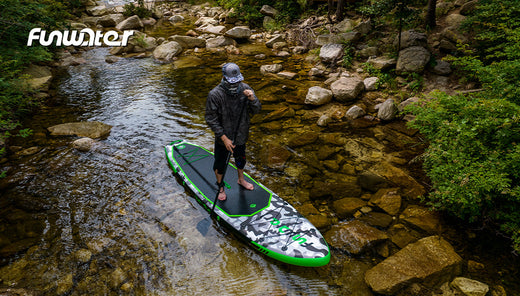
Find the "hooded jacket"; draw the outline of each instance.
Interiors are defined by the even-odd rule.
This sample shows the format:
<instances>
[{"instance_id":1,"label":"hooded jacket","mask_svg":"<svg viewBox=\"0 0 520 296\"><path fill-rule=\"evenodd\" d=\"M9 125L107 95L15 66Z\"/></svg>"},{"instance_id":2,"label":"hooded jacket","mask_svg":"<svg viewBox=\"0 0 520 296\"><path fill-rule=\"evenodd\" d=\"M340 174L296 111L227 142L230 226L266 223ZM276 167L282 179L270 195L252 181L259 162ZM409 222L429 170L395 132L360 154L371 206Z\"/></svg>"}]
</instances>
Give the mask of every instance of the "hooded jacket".
<instances>
[{"instance_id":1,"label":"hooded jacket","mask_svg":"<svg viewBox=\"0 0 520 296\"><path fill-rule=\"evenodd\" d=\"M233 144L236 145L242 145L246 143L248 137L250 120L251 116L258 113L261 109L261 103L255 94L255 99L251 102L242 92L247 89L253 90L245 83L241 82L238 93L234 95L227 91L221 83L210 91L206 103L206 107L205 120L215 134L216 140L219 144L224 144L220 138L224 133L228 138L232 140L237 126L237 122L240 118L236 139ZM247 104L244 108L243 115L239 114L242 109L243 104Z\"/></svg>"}]
</instances>

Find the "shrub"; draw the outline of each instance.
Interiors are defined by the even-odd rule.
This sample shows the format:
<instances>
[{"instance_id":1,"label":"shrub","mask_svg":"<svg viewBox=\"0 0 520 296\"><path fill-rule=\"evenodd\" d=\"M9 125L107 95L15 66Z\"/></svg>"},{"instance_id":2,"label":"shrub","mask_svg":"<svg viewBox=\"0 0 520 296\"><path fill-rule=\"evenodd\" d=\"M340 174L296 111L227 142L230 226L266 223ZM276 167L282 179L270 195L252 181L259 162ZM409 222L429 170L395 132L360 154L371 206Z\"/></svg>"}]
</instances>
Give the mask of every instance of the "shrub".
<instances>
[{"instance_id":1,"label":"shrub","mask_svg":"<svg viewBox=\"0 0 520 296\"><path fill-rule=\"evenodd\" d=\"M151 16L152 15L152 11L145 6L144 1L145 0L138 0L137 5L133 3L129 3L124 5L123 10L124 8L123 15L128 17L131 16L136 15L140 17L138 18L146 18Z\"/></svg>"}]
</instances>

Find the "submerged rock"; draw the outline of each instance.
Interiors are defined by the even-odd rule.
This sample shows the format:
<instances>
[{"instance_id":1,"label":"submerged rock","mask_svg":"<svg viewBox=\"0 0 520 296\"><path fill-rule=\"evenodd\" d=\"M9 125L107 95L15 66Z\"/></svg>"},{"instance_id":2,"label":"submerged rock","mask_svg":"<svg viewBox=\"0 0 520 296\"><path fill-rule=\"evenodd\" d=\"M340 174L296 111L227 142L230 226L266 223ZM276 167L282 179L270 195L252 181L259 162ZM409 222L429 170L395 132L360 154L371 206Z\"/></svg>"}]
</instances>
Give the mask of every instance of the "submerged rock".
<instances>
[{"instance_id":1,"label":"submerged rock","mask_svg":"<svg viewBox=\"0 0 520 296\"><path fill-rule=\"evenodd\" d=\"M471 296L486 296L489 290L489 286L485 284L478 281L462 277L457 277L451 282L450 286L464 295Z\"/></svg>"},{"instance_id":2,"label":"submerged rock","mask_svg":"<svg viewBox=\"0 0 520 296\"><path fill-rule=\"evenodd\" d=\"M96 141L92 139L87 137L85 137L74 141L73 144L73 148L83 152L90 151L92 147L95 142Z\"/></svg>"},{"instance_id":3,"label":"submerged rock","mask_svg":"<svg viewBox=\"0 0 520 296\"><path fill-rule=\"evenodd\" d=\"M343 249L353 254L359 254L365 251L370 247L372 247L390 238L382 231L368 225L358 220L353 220L346 223L334 225L325 235L326 241L333 247Z\"/></svg>"},{"instance_id":4,"label":"submerged rock","mask_svg":"<svg viewBox=\"0 0 520 296\"><path fill-rule=\"evenodd\" d=\"M77 122L61 124L54 126L48 128L48 129L52 136L72 136L74 135L82 137L94 138L102 138L108 136L110 133L112 126L106 124L101 122L91 121L93 122Z\"/></svg>"},{"instance_id":5,"label":"submerged rock","mask_svg":"<svg viewBox=\"0 0 520 296\"><path fill-rule=\"evenodd\" d=\"M172 61L175 56L179 55L182 51L182 46L178 43L174 41L168 41L170 42L165 42L154 49L153 53L153 57L158 60L163 61Z\"/></svg>"},{"instance_id":6,"label":"submerged rock","mask_svg":"<svg viewBox=\"0 0 520 296\"><path fill-rule=\"evenodd\" d=\"M422 239L414 243L407 246L400 251L385 260L366 272L365 277L366 282L374 292L387 295L391 295L411 284L415 282L420 282L428 286L433 286L441 283L461 273L462 269L462 258L456 253L451 245L443 239L437 236L431 236Z\"/></svg>"}]
</instances>

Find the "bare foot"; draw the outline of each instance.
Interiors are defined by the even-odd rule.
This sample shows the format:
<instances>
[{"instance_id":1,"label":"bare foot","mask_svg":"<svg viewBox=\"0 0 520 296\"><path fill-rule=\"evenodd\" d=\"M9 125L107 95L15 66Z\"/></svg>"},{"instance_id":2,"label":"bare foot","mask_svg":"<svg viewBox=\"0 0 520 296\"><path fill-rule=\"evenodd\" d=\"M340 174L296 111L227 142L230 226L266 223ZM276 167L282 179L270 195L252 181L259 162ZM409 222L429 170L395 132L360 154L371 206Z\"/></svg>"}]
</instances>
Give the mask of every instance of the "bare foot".
<instances>
[{"instance_id":1,"label":"bare foot","mask_svg":"<svg viewBox=\"0 0 520 296\"><path fill-rule=\"evenodd\" d=\"M227 196L223 187L221 188L220 189L218 196L218 200L223 201L225 201L227 198Z\"/></svg>"},{"instance_id":2,"label":"bare foot","mask_svg":"<svg viewBox=\"0 0 520 296\"><path fill-rule=\"evenodd\" d=\"M238 184L245 188L245 189L249 190L253 190L254 188L253 184L252 184L248 182L244 180L246 179L241 179L243 180L238 180Z\"/></svg>"}]
</instances>

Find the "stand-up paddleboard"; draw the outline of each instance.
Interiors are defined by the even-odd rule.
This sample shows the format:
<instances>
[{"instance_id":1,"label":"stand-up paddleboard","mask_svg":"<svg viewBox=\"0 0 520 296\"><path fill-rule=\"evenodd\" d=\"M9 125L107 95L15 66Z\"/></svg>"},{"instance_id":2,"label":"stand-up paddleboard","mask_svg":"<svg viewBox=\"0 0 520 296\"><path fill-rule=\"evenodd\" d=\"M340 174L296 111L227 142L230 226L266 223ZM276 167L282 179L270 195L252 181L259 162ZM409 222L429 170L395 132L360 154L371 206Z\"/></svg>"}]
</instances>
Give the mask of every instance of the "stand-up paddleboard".
<instances>
[{"instance_id":1,"label":"stand-up paddleboard","mask_svg":"<svg viewBox=\"0 0 520 296\"><path fill-rule=\"evenodd\" d=\"M227 198L224 202L217 200L214 211L216 218L259 251L264 254L280 261L294 265L315 267L326 265L330 260L330 251L328 245L319 231L290 205L270 190L246 174L245 179L256 187L253 191L246 190L237 184L238 179L235 165L229 164L228 171L224 179ZM201 147L182 140L177 140L166 146L165 150L168 161L175 172L196 196L198 202L210 212L218 189L213 168L214 154Z\"/></svg>"}]
</instances>

